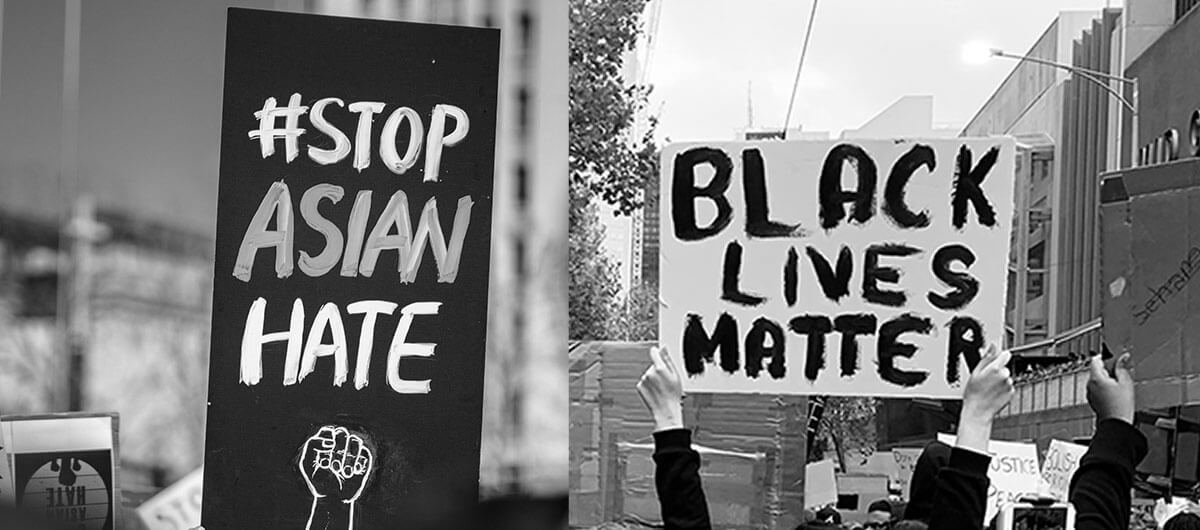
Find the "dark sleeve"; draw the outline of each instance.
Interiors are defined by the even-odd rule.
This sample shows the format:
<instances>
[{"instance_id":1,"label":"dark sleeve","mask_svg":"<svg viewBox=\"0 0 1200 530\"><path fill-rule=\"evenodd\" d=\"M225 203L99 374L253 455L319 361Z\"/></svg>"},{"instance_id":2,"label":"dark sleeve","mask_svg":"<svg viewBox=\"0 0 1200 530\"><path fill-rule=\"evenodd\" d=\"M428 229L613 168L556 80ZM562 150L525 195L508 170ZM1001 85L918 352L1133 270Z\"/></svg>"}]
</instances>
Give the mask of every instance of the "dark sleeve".
<instances>
[{"instance_id":1,"label":"dark sleeve","mask_svg":"<svg viewBox=\"0 0 1200 530\"><path fill-rule=\"evenodd\" d=\"M700 456L690 445L690 431L686 429L674 429L654 433L655 445L655 452L653 456L656 466L655 473L655 482L665 530L674 530L711 529L709 513L700 478Z\"/></svg>"},{"instance_id":2,"label":"dark sleeve","mask_svg":"<svg viewBox=\"0 0 1200 530\"><path fill-rule=\"evenodd\" d=\"M1143 434L1130 424L1118 419L1107 419L1098 423L1091 443L1071 481L1069 498L1076 510L1076 530L1123 530L1128 528L1130 517L1131 492L1134 469L1147 452L1147 442Z\"/></svg>"},{"instance_id":3,"label":"dark sleeve","mask_svg":"<svg viewBox=\"0 0 1200 530\"><path fill-rule=\"evenodd\" d=\"M987 455L956 447L951 450L948 464L938 471L932 511L929 523L929 530L980 530L986 513L987 493L990 482L987 476L991 458Z\"/></svg>"}]
</instances>

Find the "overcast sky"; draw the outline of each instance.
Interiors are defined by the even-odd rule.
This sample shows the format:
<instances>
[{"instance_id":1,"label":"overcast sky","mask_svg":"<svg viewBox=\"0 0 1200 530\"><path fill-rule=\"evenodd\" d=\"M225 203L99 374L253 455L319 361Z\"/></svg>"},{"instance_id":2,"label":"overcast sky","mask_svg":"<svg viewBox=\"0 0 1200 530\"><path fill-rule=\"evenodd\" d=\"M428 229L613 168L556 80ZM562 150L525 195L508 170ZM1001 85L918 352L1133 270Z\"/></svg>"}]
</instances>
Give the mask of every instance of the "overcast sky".
<instances>
[{"instance_id":1,"label":"overcast sky","mask_svg":"<svg viewBox=\"0 0 1200 530\"><path fill-rule=\"evenodd\" d=\"M968 65L961 58L964 43L982 40L1009 51L1025 53L1061 10L1089 10L1122 5L1121 0L820 0L791 124L802 123L804 130L831 131L835 136L844 129L856 128L903 95L934 95L934 124L964 126L1016 63L996 58L982 65ZM654 85L650 108L660 116L659 135L673 140L732 139L733 132L747 124L747 85L752 82L754 120L757 127L782 125L812 0L661 0L663 5L646 81Z\"/></svg>"}]
</instances>

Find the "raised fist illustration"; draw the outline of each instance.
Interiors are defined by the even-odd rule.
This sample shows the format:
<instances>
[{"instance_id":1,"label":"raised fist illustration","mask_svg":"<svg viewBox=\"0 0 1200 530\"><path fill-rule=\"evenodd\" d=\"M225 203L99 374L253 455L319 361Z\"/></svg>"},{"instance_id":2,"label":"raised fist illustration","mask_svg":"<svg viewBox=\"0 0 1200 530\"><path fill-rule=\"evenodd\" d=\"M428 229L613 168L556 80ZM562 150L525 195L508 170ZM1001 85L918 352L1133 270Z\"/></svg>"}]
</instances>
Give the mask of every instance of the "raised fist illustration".
<instances>
[{"instance_id":1,"label":"raised fist illustration","mask_svg":"<svg viewBox=\"0 0 1200 530\"><path fill-rule=\"evenodd\" d=\"M309 519L308 529L327 528L352 528L354 503L361 494L373 467L373 455L362 437L340 426L323 426L305 441L299 463L299 469L314 499L313 511ZM330 525L330 520L342 519L341 524Z\"/></svg>"}]
</instances>

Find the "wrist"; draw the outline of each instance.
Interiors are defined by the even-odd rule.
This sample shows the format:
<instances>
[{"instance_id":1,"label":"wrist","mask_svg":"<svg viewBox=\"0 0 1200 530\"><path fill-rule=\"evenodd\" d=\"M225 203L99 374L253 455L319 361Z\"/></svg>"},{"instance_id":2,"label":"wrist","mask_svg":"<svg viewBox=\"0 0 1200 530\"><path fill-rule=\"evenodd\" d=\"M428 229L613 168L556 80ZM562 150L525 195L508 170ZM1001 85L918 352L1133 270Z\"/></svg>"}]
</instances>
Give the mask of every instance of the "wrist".
<instances>
[{"instance_id":1,"label":"wrist","mask_svg":"<svg viewBox=\"0 0 1200 530\"><path fill-rule=\"evenodd\" d=\"M655 432L660 432L668 430L684 428L682 416L682 407L678 403L662 410L658 410L654 412L653 416L655 424Z\"/></svg>"},{"instance_id":2,"label":"wrist","mask_svg":"<svg viewBox=\"0 0 1200 530\"><path fill-rule=\"evenodd\" d=\"M337 530L349 530L352 524L353 510L353 503L347 503L340 499L328 497L314 498L308 530L324 529Z\"/></svg>"},{"instance_id":3,"label":"wrist","mask_svg":"<svg viewBox=\"0 0 1200 530\"><path fill-rule=\"evenodd\" d=\"M1097 422L1098 422L1110 419L1114 420L1118 420L1133 426L1135 414L1131 411L1117 411L1103 414L1097 414Z\"/></svg>"},{"instance_id":4,"label":"wrist","mask_svg":"<svg viewBox=\"0 0 1200 530\"><path fill-rule=\"evenodd\" d=\"M988 453L990 439L993 423L990 415L985 417L975 416L969 416L965 408L957 430L956 445L968 449L985 454Z\"/></svg>"}]
</instances>

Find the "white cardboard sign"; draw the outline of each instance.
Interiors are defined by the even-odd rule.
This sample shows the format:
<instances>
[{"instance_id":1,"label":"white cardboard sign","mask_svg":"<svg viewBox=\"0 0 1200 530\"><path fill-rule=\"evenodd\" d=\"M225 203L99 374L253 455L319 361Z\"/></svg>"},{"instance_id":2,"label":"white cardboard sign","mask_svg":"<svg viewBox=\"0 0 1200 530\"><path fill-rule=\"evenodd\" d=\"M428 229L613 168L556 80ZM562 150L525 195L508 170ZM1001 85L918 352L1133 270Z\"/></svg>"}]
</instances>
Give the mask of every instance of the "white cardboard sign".
<instances>
[{"instance_id":1,"label":"white cardboard sign","mask_svg":"<svg viewBox=\"0 0 1200 530\"><path fill-rule=\"evenodd\" d=\"M833 460L824 460L806 464L804 490L804 503L806 508L818 508L837 503L838 497L838 490L835 475L835 464Z\"/></svg>"},{"instance_id":2,"label":"white cardboard sign","mask_svg":"<svg viewBox=\"0 0 1200 530\"><path fill-rule=\"evenodd\" d=\"M959 398L962 383L987 342L1002 340L1006 273L1012 212L1015 145L1011 138L707 143L669 145L663 152L661 182L661 339L686 373L685 390L697 392L805 394Z\"/></svg>"},{"instance_id":3,"label":"white cardboard sign","mask_svg":"<svg viewBox=\"0 0 1200 530\"><path fill-rule=\"evenodd\" d=\"M1055 439L1051 441L1042 466L1042 476L1047 485L1049 494L1060 501L1067 501L1070 480L1078 468L1081 459L1087 450L1086 446Z\"/></svg>"},{"instance_id":4,"label":"white cardboard sign","mask_svg":"<svg viewBox=\"0 0 1200 530\"><path fill-rule=\"evenodd\" d=\"M136 511L149 530L188 530L200 526L203 479L203 468L199 468L190 473L139 506Z\"/></svg>"},{"instance_id":5,"label":"white cardboard sign","mask_svg":"<svg viewBox=\"0 0 1200 530\"><path fill-rule=\"evenodd\" d=\"M984 526L988 524L1003 505L1016 502L1023 496L1038 496L1041 476L1036 445L1031 443L998 441L993 440L988 443L991 459L988 475L990 482ZM938 440L954 447L956 439L954 435L938 433Z\"/></svg>"},{"instance_id":6,"label":"white cardboard sign","mask_svg":"<svg viewBox=\"0 0 1200 530\"><path fill-rule=\"evenodd\" d=\"M915 466L923 450L922 448L893 448L891 452L896 464L897 472L896 482L900 488L902 497L906 499L910 499L910 485Z\"/></svg>"}]
</instances>

